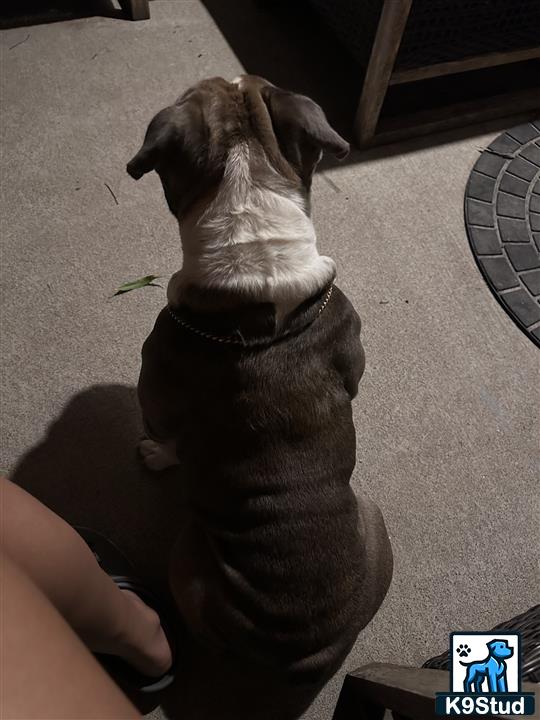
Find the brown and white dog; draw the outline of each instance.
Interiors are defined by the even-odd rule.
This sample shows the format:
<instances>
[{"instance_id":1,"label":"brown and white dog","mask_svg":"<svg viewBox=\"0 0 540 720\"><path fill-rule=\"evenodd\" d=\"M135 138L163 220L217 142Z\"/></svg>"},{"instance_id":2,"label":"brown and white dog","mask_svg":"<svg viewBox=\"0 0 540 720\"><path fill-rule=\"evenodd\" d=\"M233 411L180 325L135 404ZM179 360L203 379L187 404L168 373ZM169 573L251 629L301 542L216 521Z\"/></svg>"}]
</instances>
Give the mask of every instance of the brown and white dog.
<instances>
[{"instance_id":1,"label":"brown and white dog","mask_svg":"<svg viewBox=\"0 0 540 720\"><path fill-rule=\"evenodd\" d=\"M154 169L159 174L169 208L179 221L184 263L168 284L168 302L144 345L139 394L148 436L140 448L147 466L155 471L180 462L189 497L190 515L172 555L170 580L176 602L193 635L213 654L223 656L242 678L245 690L219 697L213 711L194 710L196 718L297 718L342 663L360 631L376 613L387 591L392 573L392 552L380 510L366 498L356 499L349 484L355 461L355 437L351 404L364 368L359 317L335 283L335 262L318 254L308 199L312 176L324 150L343 158L349 145L331 128L321 108L309 98L280 89L258 77L246 75L229 82L217 77L198 83L152 119L142 147L126 168L135 180ZM248 702L245 684L258 689Z\"/></svg>"}]
</instances>

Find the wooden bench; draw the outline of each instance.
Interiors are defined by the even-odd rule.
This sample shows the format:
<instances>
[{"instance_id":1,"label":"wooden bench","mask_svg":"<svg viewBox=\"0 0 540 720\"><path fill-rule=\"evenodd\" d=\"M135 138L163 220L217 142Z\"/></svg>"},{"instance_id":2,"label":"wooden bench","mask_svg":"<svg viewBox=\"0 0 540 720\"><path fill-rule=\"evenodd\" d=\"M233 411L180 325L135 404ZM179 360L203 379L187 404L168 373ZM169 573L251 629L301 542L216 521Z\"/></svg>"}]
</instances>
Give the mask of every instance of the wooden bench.
<instances>
[{"instance_id":1,"label":"wooden bench","mask_svg":"<svg viewBox=\"0 0 540 720\"><path fill-rule=\"evenodd\" d=\"M444 107L415 113L410 116L380 120L381 110L389 88L398 85L540 58L540 46L480 54L451 61L404 69L396 68L396 61L411 9L417 0L384 0L382 9L371 51L355 121L356 140L361 147L395 141L409 136L444 130L453 127L490 119L525 113L532 119L535 114L530 112L540 109L540 92L538 88L513 91L487 99L450 104Z\"/></svg>"}]
</instances>

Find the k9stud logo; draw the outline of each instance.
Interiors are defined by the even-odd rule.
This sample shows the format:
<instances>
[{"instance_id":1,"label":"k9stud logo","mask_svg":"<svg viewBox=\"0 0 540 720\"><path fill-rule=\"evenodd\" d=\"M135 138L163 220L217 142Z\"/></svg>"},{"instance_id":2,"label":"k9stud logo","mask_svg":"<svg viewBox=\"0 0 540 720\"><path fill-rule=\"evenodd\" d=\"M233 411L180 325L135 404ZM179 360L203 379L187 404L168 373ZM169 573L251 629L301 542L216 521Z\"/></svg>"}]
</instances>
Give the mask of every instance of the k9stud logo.
<instances>
[{"instance_id":1,"label":"k9stud logo","mask_svg":"<svg viewBox=\"0 0 540 720\"><path fill-rule=\"evenodd\" d=\"M534 713L534 693L522 693L520 672L521 660L521 648L519 633L451 633L450 638L451 669L450 674L450 693L437 693L436 702L436 713L443 716L466 715L476 717L491 715L530 715Z\"/></svg>"}]
</instances>

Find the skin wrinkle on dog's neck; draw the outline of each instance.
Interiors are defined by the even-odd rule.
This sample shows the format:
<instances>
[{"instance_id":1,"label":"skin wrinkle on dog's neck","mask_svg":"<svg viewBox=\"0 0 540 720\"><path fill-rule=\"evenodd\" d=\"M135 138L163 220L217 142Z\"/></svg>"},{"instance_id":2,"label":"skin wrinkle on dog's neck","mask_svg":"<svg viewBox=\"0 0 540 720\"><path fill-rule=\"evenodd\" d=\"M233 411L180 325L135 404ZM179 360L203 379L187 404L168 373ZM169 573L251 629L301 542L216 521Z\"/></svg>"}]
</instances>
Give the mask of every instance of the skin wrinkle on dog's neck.
<instances>
[{"instance_id":1,"label":"skin wrinkle on dog's neck","mask_svg":"<svg viewBox=\"0 0 540 720\"><path fill-rule=\"evenodd\" d=\"M306 200L290 180L281 176L267 160L262 149L247 141L241 141L230 149L222 181L214 197L201 206L197 206L178 221L183 250L183 266L170 280L167 292L169 304L178 306L185 297L187 288L224 290L249 302L274 302L278 322L302 302L332 281L336 271L333 259L318 254L314 227L306 208Z\"/></svg>"}]
</instances>

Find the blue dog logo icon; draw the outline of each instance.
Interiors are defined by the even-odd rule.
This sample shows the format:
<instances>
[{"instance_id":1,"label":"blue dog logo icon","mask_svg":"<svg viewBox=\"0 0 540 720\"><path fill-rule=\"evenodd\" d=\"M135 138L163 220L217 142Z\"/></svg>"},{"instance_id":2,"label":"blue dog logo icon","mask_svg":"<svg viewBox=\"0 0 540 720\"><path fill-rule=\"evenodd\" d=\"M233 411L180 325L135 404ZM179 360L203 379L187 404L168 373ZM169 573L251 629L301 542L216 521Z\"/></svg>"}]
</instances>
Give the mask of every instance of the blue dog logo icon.
<instances>
[{"instance_id":1,"label":"blue dog logo icon","mask_svg":"<svg viewBox=\"0 0 540 720\"><path fill-rule=\"evenodd\" d=\"M464 693L499 693L508 692L506 659L512 657L514 650L508 644L508 640L494 639L487 643L488 655L483 661L466 662L459 660L460 664L467 668L463 685ZM483 691L482 686L487 679L487 690ZM459 656L463 656L463 652L459 652Z\"/></svg>"},{"instance_id":2,"label":"blue dog logo icon","mask_svg":"<svg viewBox=\"0 0 540 720\"><path fill-rule=\"evenodd\" d=\"M492 633L470 631L466 632L454 632L450 634L451 659L449 692L437 692L435 700L435 714L441 716L507 716L512 717L534 715L535 707L535 695L533 691L521 689L521 633L499 630Z\"/></svg>"}]
</instances>

